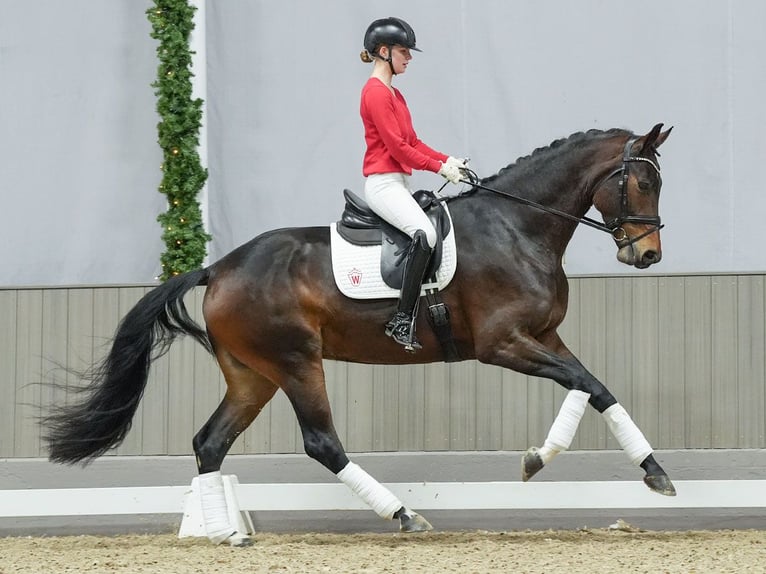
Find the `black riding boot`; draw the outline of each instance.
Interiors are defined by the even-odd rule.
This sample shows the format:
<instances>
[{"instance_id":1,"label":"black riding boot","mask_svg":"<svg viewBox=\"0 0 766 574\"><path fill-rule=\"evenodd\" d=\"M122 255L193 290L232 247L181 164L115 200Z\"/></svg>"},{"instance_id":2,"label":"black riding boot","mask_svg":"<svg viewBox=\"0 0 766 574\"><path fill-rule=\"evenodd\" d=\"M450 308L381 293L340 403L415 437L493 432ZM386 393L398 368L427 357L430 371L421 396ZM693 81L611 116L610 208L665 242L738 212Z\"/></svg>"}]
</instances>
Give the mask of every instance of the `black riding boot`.
<instances>
[{"instance_id":1,"label":"black riding boot","mask_svg":"<svg viewBox=\"0 0 766 574\"><path fill-rule=\"evenodd\" d=\"M424 231L417 231L410 246L405 264L403 280L397 311L390 321L386 325L385 333L399 343L405 346L405 350L412 352L422 347L415 335L415 323L422 282L432 251L427 242Z\"/></svg>"}]
</instances>

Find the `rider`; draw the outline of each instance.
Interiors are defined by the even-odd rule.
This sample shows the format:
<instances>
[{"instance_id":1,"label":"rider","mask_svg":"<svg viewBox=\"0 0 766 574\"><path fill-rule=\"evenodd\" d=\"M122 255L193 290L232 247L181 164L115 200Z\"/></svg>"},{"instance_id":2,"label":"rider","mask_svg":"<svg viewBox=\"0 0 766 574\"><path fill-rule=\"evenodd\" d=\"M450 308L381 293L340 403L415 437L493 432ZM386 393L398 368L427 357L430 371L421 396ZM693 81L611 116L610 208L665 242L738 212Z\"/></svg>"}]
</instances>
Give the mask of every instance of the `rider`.
<instances>
[{"instance_id":1,"label":"rider","mask_svg":"<svg viewBox=\"0 0 766 574\"><path fill-rule=\"evenodd\" d=\"M406 22L398 18L390 17L373 21L367 29L364 38L364 49L360 55L363 62L374 62L371 76L362 89L360 111L363 122L367 147L363 163L365 197L370 208L382 218L411 237L412 241L408 252L397 310L385 327L385 333L410 351L422 348L415 336L415 316L423 278L437 239L436 231L427 216L412 196L409 177L414 169L431 171L440 174L452 183L458 183L462 176L460 168L465 167L465 162L434 150L419 140L413 128L410 113L402 93L392 86L393 75L404 73L412 56L411 51L418 51L414 31Z\"/></svg>"}]
</instances>

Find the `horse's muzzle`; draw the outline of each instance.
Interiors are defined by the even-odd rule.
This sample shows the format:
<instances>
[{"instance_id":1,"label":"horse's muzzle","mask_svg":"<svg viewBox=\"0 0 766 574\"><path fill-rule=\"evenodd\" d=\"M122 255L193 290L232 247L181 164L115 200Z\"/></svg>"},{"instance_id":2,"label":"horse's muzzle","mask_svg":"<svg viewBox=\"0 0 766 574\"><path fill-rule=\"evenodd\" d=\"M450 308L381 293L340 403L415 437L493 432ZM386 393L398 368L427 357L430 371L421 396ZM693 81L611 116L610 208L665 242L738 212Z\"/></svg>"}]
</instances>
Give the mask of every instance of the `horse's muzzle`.
<instances>
[{"instance_id":1,"label":"horse's muzzle","mask_svg":"<svg viewBox=\"0 0 766 574\"><path fill-rule=\"evenodd\" d=\"M661 250L649 247L642 249L640 243L626 246L619 249L617 255L617 259L624 264L633 266L639 269L644 269L660 261L662 257Z\"/></svg>"}]
</instances>

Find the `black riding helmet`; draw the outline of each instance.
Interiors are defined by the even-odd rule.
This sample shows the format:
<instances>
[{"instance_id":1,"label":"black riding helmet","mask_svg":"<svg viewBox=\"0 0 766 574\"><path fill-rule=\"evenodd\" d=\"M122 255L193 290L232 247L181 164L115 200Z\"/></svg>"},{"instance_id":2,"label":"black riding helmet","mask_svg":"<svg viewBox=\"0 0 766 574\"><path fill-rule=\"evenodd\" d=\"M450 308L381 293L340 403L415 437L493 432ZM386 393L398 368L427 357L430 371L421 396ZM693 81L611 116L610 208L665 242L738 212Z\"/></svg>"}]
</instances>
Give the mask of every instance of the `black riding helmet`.
<instances>
[{"instance_id":1,"label":"black riding helmet","mask_svg":"<svg viewBox=\"0 0 766 574\"><path fill-rule=\"evenodd\" d=\"M374 20L368 27L365 33L364 40L364 48L371 56L380 58L381 57L376 51L377 47L381 45L385 45L389 47L389 56L385 59L389 64L393 73L393 68L390 51L392 46L399 45L415 51L422 51L416 45L416 39L414 31L410 25L402 19L393 17Z\"/></svg>"}]
</instances>

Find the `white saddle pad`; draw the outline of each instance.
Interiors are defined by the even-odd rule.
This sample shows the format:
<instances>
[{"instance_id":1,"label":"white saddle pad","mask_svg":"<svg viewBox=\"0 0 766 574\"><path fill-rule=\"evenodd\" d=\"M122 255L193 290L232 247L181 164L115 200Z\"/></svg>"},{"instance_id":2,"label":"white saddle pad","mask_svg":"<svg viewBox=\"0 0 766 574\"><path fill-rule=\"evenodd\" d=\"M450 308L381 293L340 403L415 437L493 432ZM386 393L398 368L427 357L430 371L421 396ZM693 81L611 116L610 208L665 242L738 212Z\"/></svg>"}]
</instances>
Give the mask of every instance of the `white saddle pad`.
<instances>
[{"instance_id":1,"label":"white saddle pad","mask_svg":"<svg viewBox=\"0 0 766 574\"><path fill-rule=\"evenodd\" d=\"M399 298L399 290L390 288L383 280L380 268L381 245L369 246L360 246L349 243L341 237L337 230L336 223L332 223L330 227L331 245L331 255L334 278L340 291L349 298L360 299ZM450 230L443 243L441 265L436 274L436 282L423 285L422 294L428 288L436 287L442 289L452 280L457 266L457 260L454 229L450 224Z\"/></svg>"}]
</instances>

